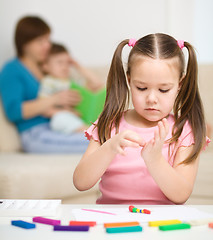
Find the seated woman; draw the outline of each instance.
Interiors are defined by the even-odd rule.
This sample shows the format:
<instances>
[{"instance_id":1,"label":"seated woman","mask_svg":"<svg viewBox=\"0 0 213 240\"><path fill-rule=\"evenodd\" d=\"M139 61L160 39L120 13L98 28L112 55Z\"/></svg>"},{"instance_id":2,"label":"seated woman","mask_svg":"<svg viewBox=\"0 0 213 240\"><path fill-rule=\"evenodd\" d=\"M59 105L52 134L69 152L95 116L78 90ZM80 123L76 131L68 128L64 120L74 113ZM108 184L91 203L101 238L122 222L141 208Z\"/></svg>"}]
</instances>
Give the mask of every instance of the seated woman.
<instances>
[{"instance_id":1,"label":"seated woman","mask_svg":"<svg viewBox=\"0 0 213 240\"><path fill-rule=\"evenodd\" d=\"M17 24L15 34L15 44L17 53L17 57L13 59L4 66L0 74L0 92L5 113L7 117L17 128L21 138L23 149L24 151L34 153L77 153L84 152L86 149L88 144L83 135L83 132L76 132L68 135L51 130L49 123L49 117L51 117L47 114L59 106L64 107L74 107L79 103L80 97L77 91L71 90L67 90L61 91L45 98L37 98L40 85L40 80L43 78L42 65L47 58L51 46L50 39L50 28L43 20L38 17L33 17L31 16L22 18ZM88 82L92 82L94 89L96 84L100 87L100 81L91 74L87 74Z\"/></svg>"}]
</instances>

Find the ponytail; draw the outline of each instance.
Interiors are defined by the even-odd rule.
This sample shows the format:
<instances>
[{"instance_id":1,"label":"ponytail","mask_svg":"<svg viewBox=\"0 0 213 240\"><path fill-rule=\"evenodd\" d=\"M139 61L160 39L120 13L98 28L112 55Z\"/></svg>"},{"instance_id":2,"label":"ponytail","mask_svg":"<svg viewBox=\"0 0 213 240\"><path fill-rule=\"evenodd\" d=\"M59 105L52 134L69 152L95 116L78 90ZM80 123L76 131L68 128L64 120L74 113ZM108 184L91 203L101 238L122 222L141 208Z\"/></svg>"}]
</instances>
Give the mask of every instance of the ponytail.
<instances>
[{"instance_id":1,"label":"ponytail","mask_svg":"<svg viewBox=\"0 0 213 240\"><path fill-rule=\"evenodd\" d=\"M111 64L108 76L107 78L106 97L105 103L103 111L100 116L98 122L96 126L98 129L98 133L101 145L102 144L111 137L111 131L114 126L117 134L118 131L120 120L125 109L125 108L129 102L129 91L123 66L122 59L122 52L124 45L128 44L129 40L125 40L120 43L115 51Z\"/></svg>"},{"instance_id":2,"label":"ponytail","mask_svg":"<svg viewBox=\"0 0 213 240\"><path fill-rule=\"evenodd\" d=\"M175 102L174 106L174 110L175 122L173 130L173 136L169 143L174 141L177 142L180 135L183 129L183 127L187 120L191 126L194 137L195 143L192 152L189 157L181 163L187 164L193 161L198 157L200 152L204 146L206 135L206 130L203 107L199 92L198 85L197 77L198 73L198 67L195 52L193 48L188 42L184 42L184 46L188 49L188 60L187 69L185 77L181 80L181 87L178 95Z\"/></svg>"}]
</instances>

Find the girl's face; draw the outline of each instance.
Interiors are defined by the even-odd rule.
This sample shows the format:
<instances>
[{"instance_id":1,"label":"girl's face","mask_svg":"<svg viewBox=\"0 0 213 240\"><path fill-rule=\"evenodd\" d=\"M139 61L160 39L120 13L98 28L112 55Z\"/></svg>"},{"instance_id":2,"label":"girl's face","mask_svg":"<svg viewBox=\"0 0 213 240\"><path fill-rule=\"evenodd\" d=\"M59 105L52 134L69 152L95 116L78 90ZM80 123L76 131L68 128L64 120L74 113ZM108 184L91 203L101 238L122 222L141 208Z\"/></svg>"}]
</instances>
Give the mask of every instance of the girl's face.
<instances>
[{"instance_id":1,"label":"girl's face","mask_svg":"<svg viewBox=\"0 0 213 240\"><path fill-rule=\"evenodd\" d=\"M132 97L132 102L134 106L136 112L144 123L144 124L157 122L168 115L172 111L175 100L178 93L180 79L179 78L180 74L178 70L178 61L176 58L167 60L154 59L148 58L134 57L136 58L133 62L128 80L130 85L130 89Z\"/></svg>"},{"instance_id":2,"label":"girl's face","mask_svg":"<svg viewBox=\"0 0 213 240\"><path fill-rule=\"evenodd\" d=\"M41 63L45 61L47 57L51 46L50 39L50 34L45 34L45 35L38 37L34 39L25 45L23 51L24 49L24 57L28 57L32 59L36 62Z\"/></svg>"}]
</instances>

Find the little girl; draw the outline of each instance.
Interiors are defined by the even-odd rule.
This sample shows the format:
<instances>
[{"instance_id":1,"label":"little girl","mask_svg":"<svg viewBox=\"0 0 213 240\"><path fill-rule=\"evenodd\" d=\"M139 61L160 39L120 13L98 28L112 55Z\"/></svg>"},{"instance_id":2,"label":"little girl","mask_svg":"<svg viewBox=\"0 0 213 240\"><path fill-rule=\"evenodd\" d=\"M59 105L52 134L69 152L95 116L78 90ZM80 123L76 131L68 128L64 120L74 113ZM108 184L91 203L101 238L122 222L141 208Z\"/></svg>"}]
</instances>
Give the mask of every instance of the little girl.
<instances>
[{"instance_id":1,"label":"little girl","mask_svg":"<svg viewBox=\"0 0 213 240\"><path fill-rule=\"evenodd\" d=\"M195 53L192 46L188 42L178 41L166 34L157 33L148 35L138 40L131 39L122 41L118 46L113 57L107 81L107 95L104 109L99 118L85 133L90 142L88 148L75 170L73 178L75 187L82 191L92 188L100 179L99 187L102 194L96 203L103 204L182 204L187 200L192 192L197 172L200 152L209 141L206 137L206 128L202 104L198 88L197 77L197 62ZM126 76L123 68L122 57L122 49L126 44L133 47L129 55ZM188 63L185 71L183 47L188 50ZM127 110L130 92L134 108Z\"/></svg>"}]
</instances>

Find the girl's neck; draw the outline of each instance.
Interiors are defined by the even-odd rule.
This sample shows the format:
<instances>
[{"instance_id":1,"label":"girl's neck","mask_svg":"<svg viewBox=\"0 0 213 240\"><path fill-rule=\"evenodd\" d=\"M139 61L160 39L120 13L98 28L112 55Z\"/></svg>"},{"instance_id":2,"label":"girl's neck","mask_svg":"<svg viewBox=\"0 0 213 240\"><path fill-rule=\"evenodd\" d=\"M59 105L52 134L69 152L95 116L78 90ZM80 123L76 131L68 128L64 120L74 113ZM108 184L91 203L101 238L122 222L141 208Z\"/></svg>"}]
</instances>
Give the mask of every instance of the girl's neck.
<instances>
[{"instance_id":1,"label":"girl's neck","mask_svg":"<svg viewBox=\"0 0 213 240\"><path fill-rule=\"evenodd\" d=\"M151 122L147 120L138 114L135 110L136 109L131 109L127 111L125 115L125 120L130 124L136 126L134 127L147 128L154 127L156 126L158 122Z\"/></svg>"},{"instance_id":2,"label":"girl's neck","mask_svg":"<svg viewBox=\"0 0 213 240\"><path fill-rule=\"evenodd\" d=\"M33 75L39 80L41 80L43 77L43 73L42 73L40 65L32 59L28 57L23 56L23 57L20 58L20 60Z\"/></svg>"}]
</instances>

